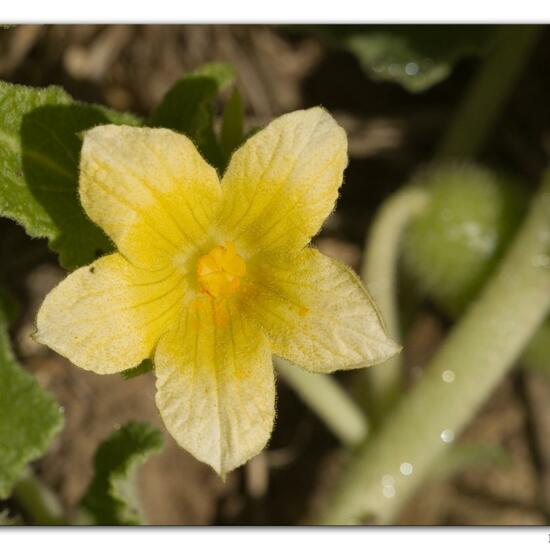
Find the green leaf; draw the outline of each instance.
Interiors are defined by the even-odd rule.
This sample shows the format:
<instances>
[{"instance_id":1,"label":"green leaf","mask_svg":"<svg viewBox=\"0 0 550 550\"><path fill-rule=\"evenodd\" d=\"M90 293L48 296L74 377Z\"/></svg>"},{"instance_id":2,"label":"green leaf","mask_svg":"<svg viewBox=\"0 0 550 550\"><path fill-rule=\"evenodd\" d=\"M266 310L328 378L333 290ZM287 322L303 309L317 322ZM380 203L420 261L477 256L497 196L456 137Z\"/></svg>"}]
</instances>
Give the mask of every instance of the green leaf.
<instances>
[{"instance_id":1,"label":"green leaf","mask_svg":"<svg viewBox=\"0 0 550 550\"><path fill-rule=\"evenodd\" d=\"M41 456L47 449L54 435L62 427L62 413L54 399L40 387L33 377L20 367L13 356L10 345L4 312L0 308L0 499L8 497L14 485L23 474L26 466L29 462Z\"/></svg>"},{"instance_id":2,"label":"green leaf","mask_svg":"<svg viewBox=\"0 0 550 550\"><path fill-rule=\"evenodd\" d=\"M96 125L111 123L136 125L139 121L130 115L119 113L97 106L75 102L62 89L55 87L39 89L0 82L0 214L21 224L31 237L47 237L51 249L59 254L61 264L69 270L89 263L113 248L104 232L87 218L80 204L78 193L78 171L82 132Z\"/></svg>"},{"instance_id":3,"label":"green leaf","mask_svg":"<svg viewBox=\"0 0 550 550\"><path fill-rule=\"evenodd\" d=\"M134 474L138 465L142 463L152 454L160 451L163 445L163 438L160 431L143 422L130 422L114 432L99 446L94 459L95 475L81 503L84 512L90 515L94 523L98 525L138 525L142 523L141 515L133 481Z\"/></svg>"},{"instance_id":4,"label":"green leaf","mask_svg":"<svg viewBox=\"0 0 550 550\"><path fill-rule=\"evenodd\" d=\"M233 152L241 145L244 140L244 131L243 126L244 112L241 97L239 91L235 88L224 108L223 114L220 140L224 156L224 168L226 167Z\"/></svg>"},{"instance_id":5,"label":"green leaf","mask_svg":"<svg viewBox=\"0 0 550 550\"><path fill-rule=\"evenodd\" d=\"M124 380L128 380L136 377L146 373L152 371L154 366L152 359L145 359L137 366L133 368L128 369L120 373Z\"/></svg>"},{"instance_id":6,"label":"green leaf","mask_svg":"<svg viewBox=\"0 0 550 550\"><path fill-rule=\"evenodd\" d=\"M205 65L183 77L168 91L163 100L154 112L149 123L152 126L169 128L187 135L195 144L206 160L221 171L224 160L222 149L216 137L213 127L214 114L213 109L213 102L219 92L232 83L234 79L234 71L231 65L223 63L212 63Z\"/></svg>"},{"instance_id":7,"label":"green leaf","mask_svg":"<svg viewBox=\"0 0 550 550\"><path fill-rule=\"evenodd\" d=\"M363 69L372 79L396 82L411 92L421 92L446 78L450 73L454 64L463 57L483 54L488 47L493 34L493 27L480 25L381 25L373 26L344 25L326 27L320 31L327 35L337 44L351 51L358 59Z\"/></svg>"}]
</instances>

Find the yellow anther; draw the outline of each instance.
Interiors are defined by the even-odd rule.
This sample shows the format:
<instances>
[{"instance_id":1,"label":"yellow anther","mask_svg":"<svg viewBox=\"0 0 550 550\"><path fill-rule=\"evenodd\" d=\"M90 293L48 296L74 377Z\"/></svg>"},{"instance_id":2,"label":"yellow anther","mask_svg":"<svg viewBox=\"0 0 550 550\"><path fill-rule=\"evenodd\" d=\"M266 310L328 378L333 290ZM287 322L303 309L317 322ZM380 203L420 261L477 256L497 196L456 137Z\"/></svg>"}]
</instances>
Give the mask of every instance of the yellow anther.
<instances>
[{"instance_id":1,"label":"yellow anther","mask_svg":"<svg viewBox=\"0 0 550 550\"><path fill-rule=\"evenodd\" d=\"M213 297L217 297L234 293L239 289L241 282L241 278L246 274L246 265L244 261L237 252L234 244L226 241L223 245L219 245L215 247L207 254L200 257L197 263L197 278L201 292L205 293Z\"/></svg>"}]
</instances>

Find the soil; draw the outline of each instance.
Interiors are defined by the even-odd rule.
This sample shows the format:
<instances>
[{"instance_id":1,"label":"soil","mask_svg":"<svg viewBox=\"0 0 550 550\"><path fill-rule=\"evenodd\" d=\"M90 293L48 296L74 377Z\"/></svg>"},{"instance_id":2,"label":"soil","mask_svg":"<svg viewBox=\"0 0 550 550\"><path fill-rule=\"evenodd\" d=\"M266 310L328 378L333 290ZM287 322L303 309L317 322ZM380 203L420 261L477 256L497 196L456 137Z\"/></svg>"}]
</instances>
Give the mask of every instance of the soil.
<instances>
[{"instance_id":1,"label":"soil","mask_svg":"<svg viewBox=\"0 0 550 550\"><path fill-rule=\"evenodd\" d=\"M477 65L475 60L461 60L448 80L419 95L409 94L396 85L370 82L352 55L332 49L295 29L266 26L169 26L23 25L0 31L0 79L35 86L62 85L73 97L143 114L149 113L165 92L182 74L212 60L228 61L234 64L245 101L248 127L259 125L284 112L322 103L349 132L351 160L337 210L327 221L315 244L326 253L358 268L371 216L383 199L404 183L431 155ZM301 523L318 504L340 464L338 441L284 383L279 380L277 425L268 448L244 467L230 474L224 484L210 469L179 448L165 431L166 447L139 471L139 490L147 522L154 524L280 525ZM550 518L550 377L529 372L517 366L497 390L459 440L459 444L484 444L500 450L501 461L481 457L429 481L402 513L398 523L418 525L547 524ZM151 374L128 380L84 372L30 338L37 309L46 293L65 275L43 241L31 241L14 223L0 220L0 246L3 274L23 305L13 336L19 359L56 398L65 410L65 426L44 458L34 464L38 474L73 512L92 474L92 457L98 443L116 427L131 419L143 419L164 430L154 404L154 380ZM550 144L547 71L537 70L548 65L550 36L545 33L482 160L522 175L530 186L544 166ZM406 364L411 386L450 326L450 321L426 301L411 321L406 340ZM352 391L354 376L344 373L338 379Z\"/></svg>"}]
</instances>

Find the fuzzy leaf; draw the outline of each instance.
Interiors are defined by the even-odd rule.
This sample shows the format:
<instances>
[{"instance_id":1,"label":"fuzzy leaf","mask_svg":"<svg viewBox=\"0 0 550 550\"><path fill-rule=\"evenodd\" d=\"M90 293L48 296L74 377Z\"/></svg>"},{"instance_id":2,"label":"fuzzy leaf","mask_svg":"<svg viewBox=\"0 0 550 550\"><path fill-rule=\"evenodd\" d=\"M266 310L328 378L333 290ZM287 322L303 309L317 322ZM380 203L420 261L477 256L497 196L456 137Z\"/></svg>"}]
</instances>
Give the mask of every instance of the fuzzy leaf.
<instances>
[{"instance_id":1,"label":"fuzzy leaf","mask_svg":"<svg viewBox=\"0 0 550 550\"><path fill-rule=\"evenodd\" d=\"M167 93L151 117L150 125L172 129L187 135L195 144L206 160L214 167L221 169L223 165L223 152L214 132L213 125L213 102L220 91L232 83L234 79L234 70L230 65L223 63L211 63L205 65L181 78Z\"/></svg>"},{"instance_id":2,"label":"fuzzy leaf","mask_svg":"<svg viewBox=\"0 0 550 550\"><path fill-rule=\"evenodd\" d=\"M76 102L59 87L40 89L0 82L0 215L10 218L21 224L31 237L48 237L50 247L59 254L61 264L69 270L89 263L97 257L111 250L112 245L102 230L88 219L82 209L78 196L78 167L82 132L94 126L110 123L136 125L139 121L130 115L114 112L101 107Z\"/></svg>"},{"instance_id":3,"label":"fuzzy leaf","mask_svg":"<svg viewBox=\"0 0 550 550\"><path fill-rule=\"evenodd\" d=\"M129 380L136 377L149 372L153 370L154 366L151 359L144 359L138 366L125 370L120 373L124 380Z\"/></svg>"},{"instance_id":4,"label":"fuzzy leaf","mask_svg":"<svg viewBox=\"0 0 550 550\"><path fill-rule=\"evenodd\" d=\"M493 27L485 25L401 25L367 26L344 25L327 27L321 31L329 35L336 43L355 54L365 72L374 80L383 80L396 82L411 92L421 92L446 78L450 73L454 64L464 57L479 55L485 51L492 36Z\"/></svg>"},{"instance_id":5,"label":"fuzzy leaf","mask_svg":"<svg viewBox=\"0 0 550 550\"><path fill-rule=\"evenodd\" d=\"M244 141L244 133L243 126L244 112L241 97L239 91L235 89L224 107L220 139L224 155L224 163L227 165L232 154Z\"/></svg>"},{"instance_id":6,"label":"fuzzy leaf","mask_svg":"<svg viewBox=\"0 0 550 550\"><path fill-rule=\"evenodd\" d=\"M143 422L130 422L114 432L104 441L99 446L94 459L95 475L82 501L83 510L90 515L94 524L101 525L138 525L142 523L139 505L133 482L134 474L137 467L147 459L150 455L160 451L163 445L163 438L160 431Z\"/></svg>"},{"instance_id":7,"label":"fuzzy leaf","mask_svg":"<svg viewBox=\"0 0 550 550\"><path fill-rule=\"evenodd\" d=\"M4 312L0 308L0 499L8 497L13 486L23 474L26 466L29 462L41 456L47 449L54 435L62 427L62 414L59 407L52 397L41 388L32 376L23 370L16 361L11 350Z\"/></svg>"}]
</instances>

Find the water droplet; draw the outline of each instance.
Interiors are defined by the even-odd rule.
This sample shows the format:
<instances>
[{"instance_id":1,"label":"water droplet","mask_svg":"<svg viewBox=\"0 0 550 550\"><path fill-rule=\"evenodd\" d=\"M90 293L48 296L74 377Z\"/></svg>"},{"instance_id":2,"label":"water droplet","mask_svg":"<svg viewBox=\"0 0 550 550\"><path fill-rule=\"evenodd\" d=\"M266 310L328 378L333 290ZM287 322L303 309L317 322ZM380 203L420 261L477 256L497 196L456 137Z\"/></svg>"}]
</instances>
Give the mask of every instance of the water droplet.
<instances>
[{"instance_id":1,"label":"water droplet","mask_svg":"<svg viewBox=\"0 0 550 550\"><path fill-rule=\"evenodd\" d=\"M393 476L387 474L382 477L382 481L381 482L383 486L387 487L389 486L393 486L394 482L394 480Z\"/></svg>"},{"instance_id":2,"label":"water droplet","mask_svg":"<svg viewBox=\"0 0 550 550\"><path fill-rule=\"evenodd\" d=\"M539 267L546 268L550 267L550 256L544 254L540 254L532 258L532 265L535 267Z\"/></svg>"},{"instance_id":3,"label":"water droplet","mask_svg":"<svg viewBox=\"0 0 550 550\"><path fill-rule=\"evenodd\" d=\"M383 489L383 495L387 498L392 498L394 497L396 492L394 487L390 485L391 486L385 486Z\"/></svg>"},{"instance_id":4,"label":"water droplet","mask_svg":"<svg viewBox=\"0 0 550 550\"><path fill-rule=\"evenodd\" d=\"M440 436L443 442L446 443L451 443L454 439L454 433L451 429L446 429L441 432Z\"/></svg>"},{"instance_id":5,"label":"water droplet","mask_svg":"<svg viewBox=\"0 0 550 550\"><path fill-rule=\"evenodd\" d=\"M414 76L418 74L419 70L419 67L417 63L413 62L410 62L406 64L405 69L405 73L410 76Z\"/></svg>"},{"instance_id":6,"label":"water droplet","mask_svg":"<svg viewBox=\"0 0 550 550\"><path fill-rule=\"evenodd\" d=\"M485 255L490 255L496 246L496 234L485 229L480 224L473 222L466 222L453 229L452 236L454 240L461 240L467 243L468 246L474 250L476 250Z\"/></svg>"},{"instance_id":7,"label":"water droplet","mask_svg":"<svg viewBox=\"0 0 550 550\"><path fill-rule=\"evenodd\" d=\"M450 370L445 370L442 374L442 380L447 383L451 383L454 382L455 378L455 374L454 371Z\"/></svg>"},{"instance_id":8,"label":"water droplet","mask_svg":"<svg viewBox=\"0 0 550 550\"><path fill-rule=\"evenodd\" d=\"M405 462L400 465L400 471L402 475L407 476L411 475L413 472L413 465L407 462Z\"/></svg>"}]
</instances>

